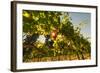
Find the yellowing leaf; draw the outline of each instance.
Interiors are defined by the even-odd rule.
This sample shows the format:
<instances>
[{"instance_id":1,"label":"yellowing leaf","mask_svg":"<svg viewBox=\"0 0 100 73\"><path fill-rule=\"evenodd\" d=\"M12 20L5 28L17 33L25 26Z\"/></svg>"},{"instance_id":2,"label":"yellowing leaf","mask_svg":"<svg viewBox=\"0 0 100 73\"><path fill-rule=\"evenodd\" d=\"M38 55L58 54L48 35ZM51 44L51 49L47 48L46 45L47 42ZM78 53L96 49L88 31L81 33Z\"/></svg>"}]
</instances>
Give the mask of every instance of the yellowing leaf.
<instances>
[{"instance_id":1,"label":"yellowing leaf","mask_svg":"<svg viewBox=\"0 0 100 73\"><path fill-rule=\"evenodd\" d=\"M30 16L30 14L28 12L24 11L23 14L24 17L29 18Z\"/></svg>"}]
</instances>

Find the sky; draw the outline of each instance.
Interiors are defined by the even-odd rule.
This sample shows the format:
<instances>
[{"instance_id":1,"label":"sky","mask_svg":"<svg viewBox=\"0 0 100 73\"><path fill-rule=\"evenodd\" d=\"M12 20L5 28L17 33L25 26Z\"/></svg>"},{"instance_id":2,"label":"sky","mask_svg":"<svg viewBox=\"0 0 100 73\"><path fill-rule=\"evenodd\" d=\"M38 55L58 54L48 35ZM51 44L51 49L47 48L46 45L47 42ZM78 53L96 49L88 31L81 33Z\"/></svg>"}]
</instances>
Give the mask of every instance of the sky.
<instances>
[{"instance_id":1,"label":"sky","mask_svg":"<svg viewBox=\"0 0 100 73\"><path fill-rule=\"evenodd\" d=\"M76 12L69 12L69 14L72 20L73 25L76 26L80 24L81 23L85 24L83 25L85 26L81 27L81 35L82 33L84 37L91 37L91 14L89 13L84 13L80 12L82 13Z\"/></svg>"}]
</instances>

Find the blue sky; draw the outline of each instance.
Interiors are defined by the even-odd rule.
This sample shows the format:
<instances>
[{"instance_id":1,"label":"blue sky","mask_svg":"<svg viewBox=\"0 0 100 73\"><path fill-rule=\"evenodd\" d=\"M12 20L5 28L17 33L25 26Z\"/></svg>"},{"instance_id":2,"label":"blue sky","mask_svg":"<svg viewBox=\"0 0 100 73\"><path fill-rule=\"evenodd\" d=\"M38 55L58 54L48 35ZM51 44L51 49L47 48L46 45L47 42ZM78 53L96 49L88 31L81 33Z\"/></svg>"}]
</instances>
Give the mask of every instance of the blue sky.
<instances>
[{"instance_id":1,"label":"blue sky","mask_svg":"<svg viewBox=\"0 0 100 73\"><path fill-rule=\"evenodd\" d=\"M73 25L76 26L80 24L81 23L85 24L84 25L81 29L81 35L82 33L84 37L91 37L91 14L89 13L85 13L73 12L69 12L69 14L72 20Z\"/></svg>"}]
</instances>

